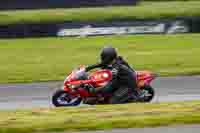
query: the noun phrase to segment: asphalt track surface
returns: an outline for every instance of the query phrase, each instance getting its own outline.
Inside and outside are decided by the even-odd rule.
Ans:
[[[51,97],[56,88],[58,88],[62,86],[62,82],[42,82],[44,83],[40,83],[18,84],[1,84],[0,87],[0,110],[7,109],[19,109],[26,108],[45,107],[54,107],[51,103]],[[174,101],[198,100],[200,100],[200,76],[186,76],[182,77],[164,77],[158,78],[154,81],[153,81],[152,85],[155,89],[156,95],[153,100],[152,102]]]
[[[199,133],[200,131],[200,125],[182,125],[180,126],[176,126],[166,127],[150,128],[142,128],[126,129],[118,129],[103,131],[99,131],[93,132],[95,131],[87,132],[80,132],[83,133]]]

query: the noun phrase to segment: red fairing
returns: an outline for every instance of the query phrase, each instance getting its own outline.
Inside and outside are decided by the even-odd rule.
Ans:
[[[73,80],[75,75],[73,71],[72,71],[70,75],[68,76],[67,77],[64,82],[64,85],[66,85]]]
[[[78,94],[82,97],[89,97],[94,95],[90,93],[83,88],[79,88],[77,92],[78,92]],[[76,93],[76,95],[77,95],[77,94]]]
[[[91,74],[90,77],[90,78],[93,82],[96,87],[103,86],[107,84],[112,78],[112,72],[109,70],[101,70],[97,71]]]
[[[78,81],[74,80],[76,81],[69,81],[71,82],[68,81],[64,83],[66,84],[70,83],[71,85],[84,84],[88,84],[94,82],[91,80],[76,80]]]
[[[71,73],[65,80],[63,89],[71,96],[80,98],[84,100],[85,99],[89,101],[90,102],[93,100],[97,100],[97,103],[108,103],[109,99],[110,98],[112,94],[95,94],[90,91],[90,89],[101,89],[101,87],[107,85],[112,79],[112,72],[109,70],[104,69],[102,70],[98,70],[92,73],[87,73],[83,67],[79,67],[81,68],[76,69],[73,71]],[[138,71],[136,72],[137,82],[137,89],[140,90],[144,89],[145,85],[149,85],[156,76],[155,74],[149,71]]]
[[[64,86],[63,89],[68,92],[71,92],[71,89],[66,86]]]
[[[155,79],[156,75],[153,73],[149,71],[138,71],[136,72],[137,74],[137,85],[138,83],[140,87],[141,85],[139,84],[145,84],[149,85],[152,81],[153,80]]]
[[[89,79],[85,80],[76,80],[75,76],[76,72],[74,71],[65,79],[64,84],[64,90],[68,92],[72,95],[76,96],[78,95],[82,97],[88,97],[94,95],[90,93],[86,90],[80,87],[81,88],[76,89],[76,91],[75,91],[68,86],[76,85],[85,84],[90,84],[94,86],[95,87],[103,86],[107,84],[112,78],[112,72],[109,70],[100,70],[95,72],[91,74],[90,73]]]
[[[77,96],[78,95],[82,97],[88,97],[93,95],[89,93],[89,92],[82,88],[80,88],[76,91],[74,91],[66,86],[65,85],[63,89],[67,92],[74,96]]]

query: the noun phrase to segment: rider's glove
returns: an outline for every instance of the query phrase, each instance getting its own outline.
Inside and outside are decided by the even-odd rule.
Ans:
[[[85,68],[79,68],[79,73],[83,73],[87,71],[86,70]]]

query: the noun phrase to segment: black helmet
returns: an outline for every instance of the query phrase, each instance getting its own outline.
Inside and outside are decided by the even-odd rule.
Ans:
[[[105,65],[106,65],[110,64],[113,60],[117,58],[117,53],[116,49],[110,46],[106,46],[108,47],[104,47],[101,52],[101,63]]]

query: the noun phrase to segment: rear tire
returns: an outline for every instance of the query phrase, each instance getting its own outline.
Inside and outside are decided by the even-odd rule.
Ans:
[[[145,86],[141,88],[144,92],[145,93],[142,101],[145,102],[151,102],[154,97],[155,93],[154,87],[153,89],[150,85],[145,85]]]
[[[82,99],[80,97],[76,97],[72,98],[72,96],[65,91],[63,90],[57,90],[53,95],[52,100],[52,104],[57,107],[62,107],[73,106],[77,106],[81,103]]]

